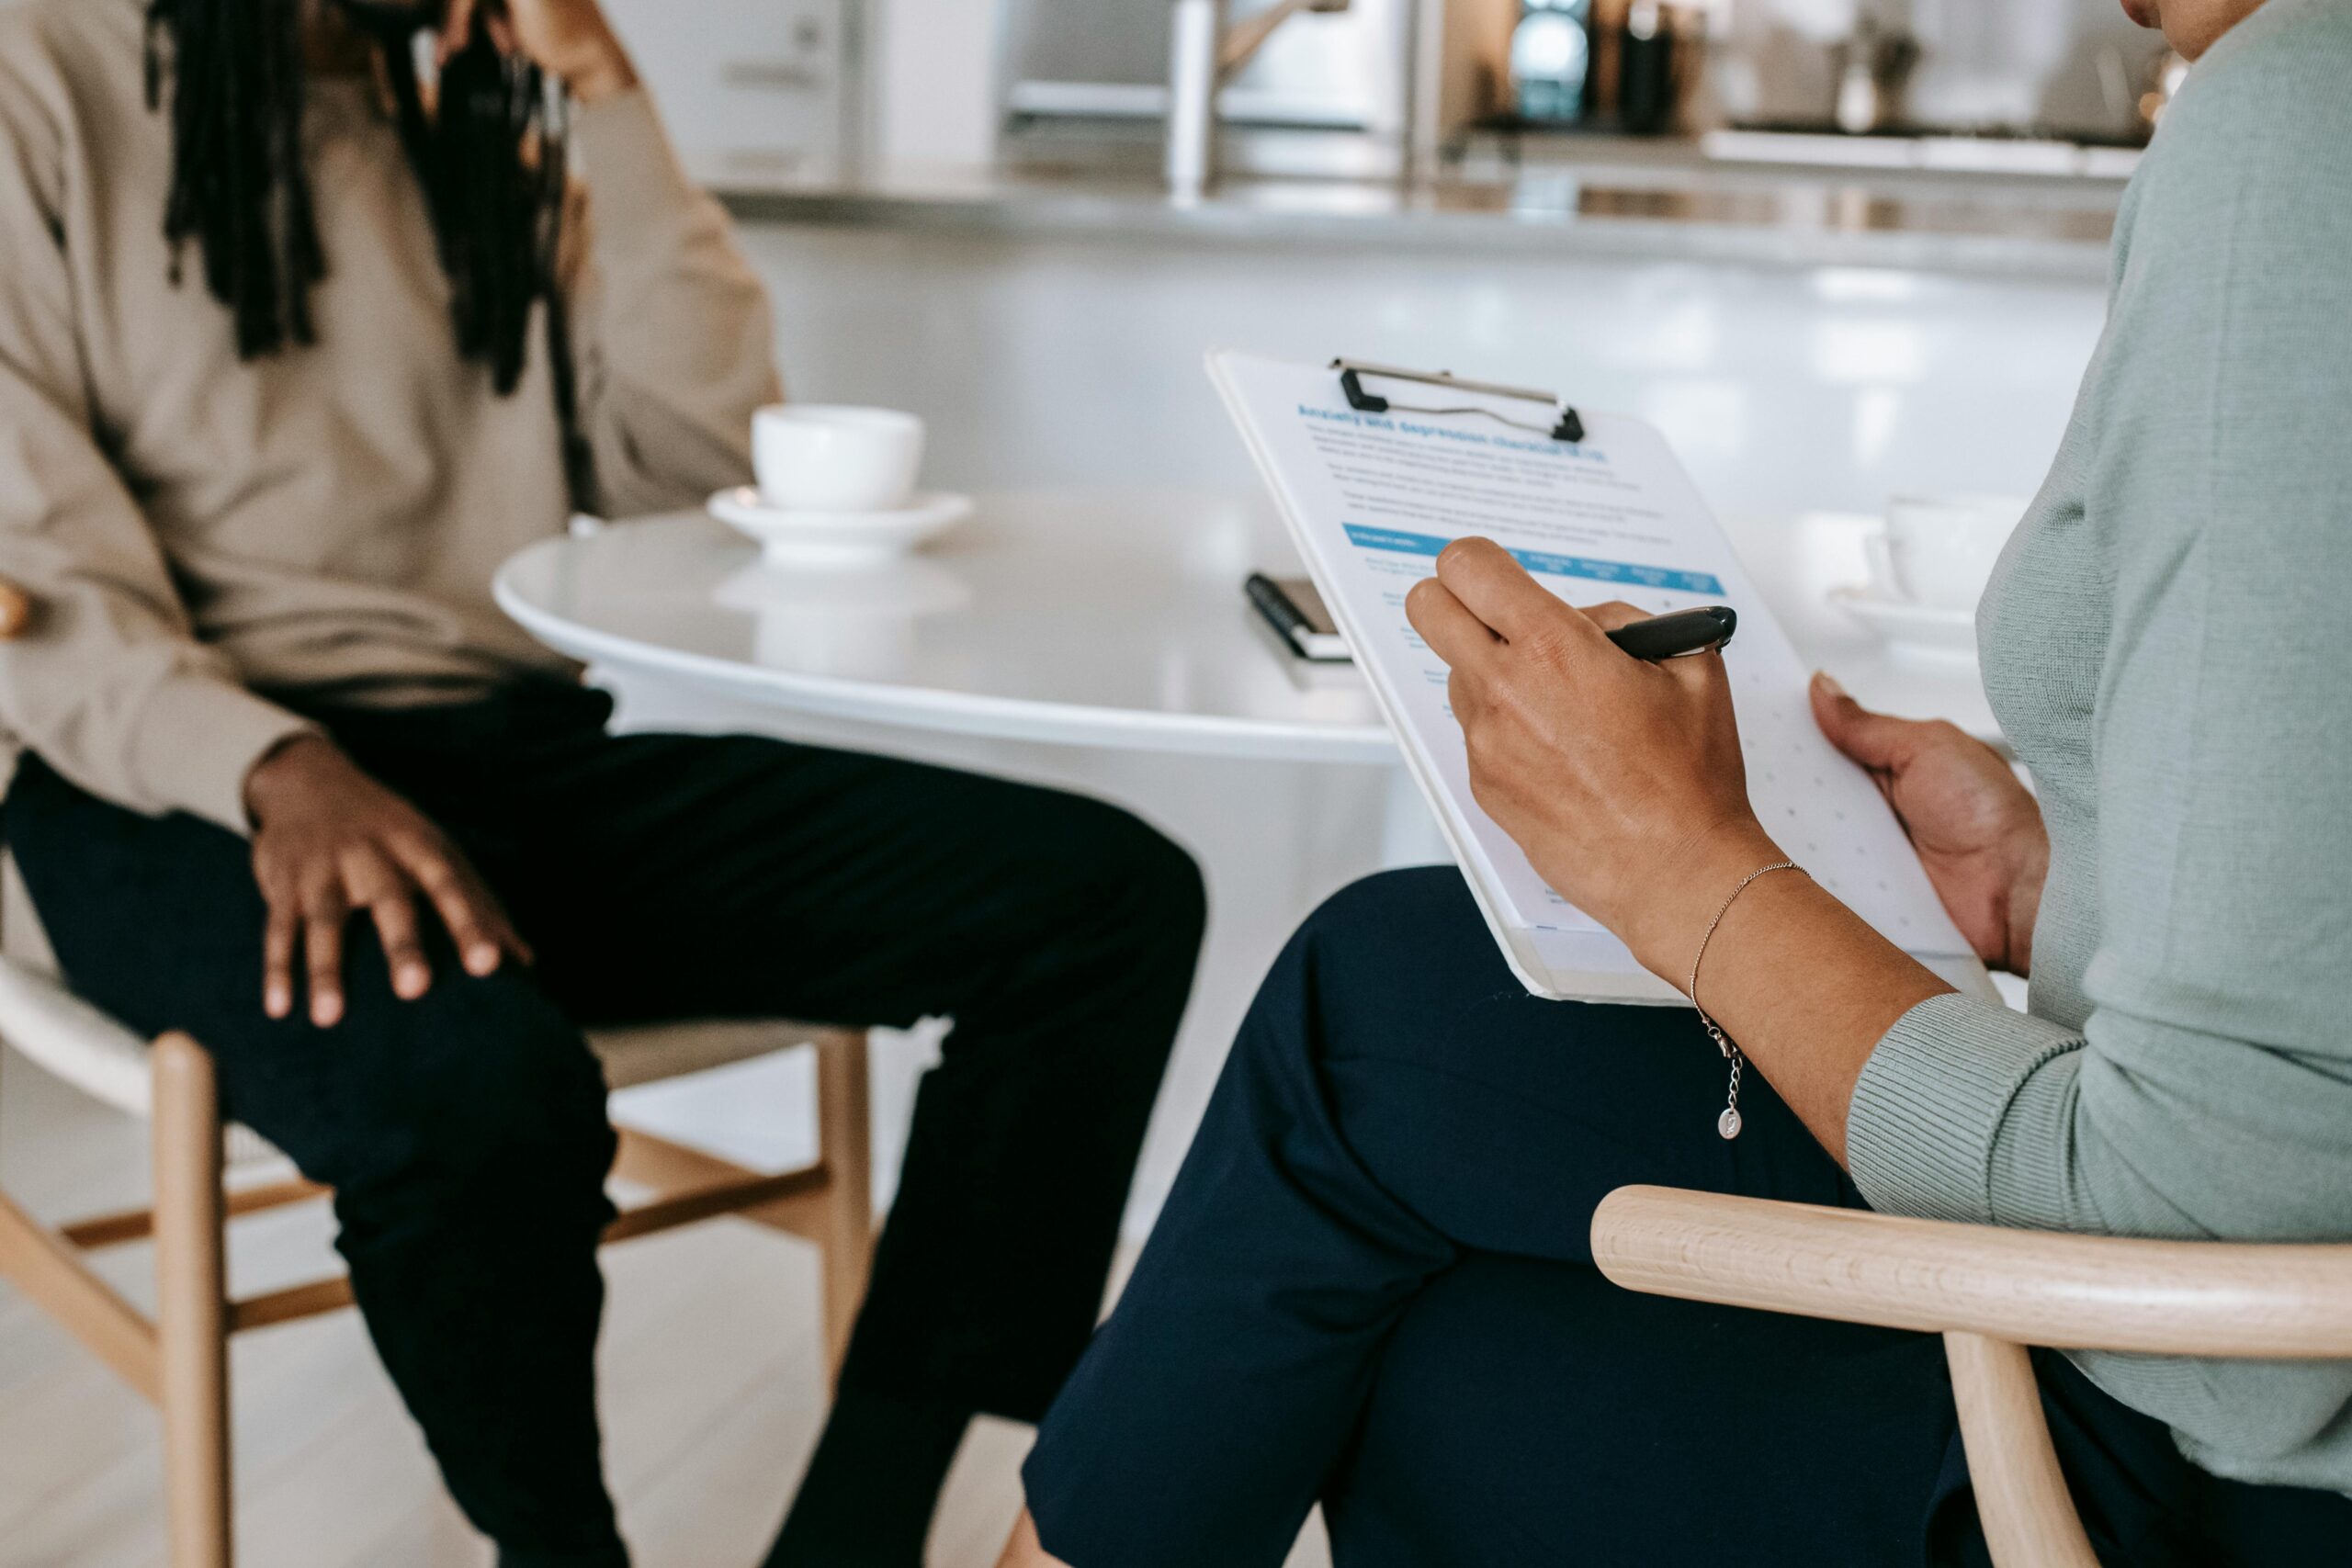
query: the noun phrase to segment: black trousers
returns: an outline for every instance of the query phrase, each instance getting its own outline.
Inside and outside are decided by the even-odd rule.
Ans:
[[[887,1026],[948,1013],[956,1026],[920,1091],[902,1174],[843,1374],[843,1389],[867,1388],[1035,1420],[1045,1409],[1092,1329],[1134,1163],[1190,984],[1204,919],[1203,885],[1188,856],[1131,816],[1087,799],[901,762],[745,738],[607,737],[603,696],[549,682],[463,706],[320,715],[354,758],[437,820],[473,858],[538,953],[537,967],[468,978],[437,927],[431,991],[413,1003],[393,998],[379,944],[354,931],[345,1021],[333,1030],[265,1019],[259,1000],[262,908],[243,840],[184,815],[151,820],[91,798],[29,757],[6,801],[6,831],[69,981],[80,994],[142,1032],[186,1029],[217,1057],[226,1107],[334,1191],[342,1249],[373,1339],[464,1509],[514,1565],[623,1561],[600,1472],[592,1361],[603,1290],[594,1254],[614,1142],[582,1025],[733,1015]]]
[[[1589,1267],[1589,1221],[1608,1190],[1637,1181],[1858,1207],[1859,1193],[1766,1085],[1749,1076],[1743,1135],[1726,1144],[1713,1128],[1724,1089],[1723,1061],[1683,1010],[1588,1007],[1531,999],[1508,973],[1453,869],[1378,876],[1340,894],[1303,928],[1264,982],[1169,1205],[1123,1298],[1049,1416],[1024,1475],[1045,1547],[1075,1568],[1272,1568],[1319,1497],[1341,1568],[1780,1564],[1815,1568],[1984,1563],[1938,1338],[1672,1301],[1618,1291]],[[2054,1438],[2104,1562],[2141,1568],[2291,1567],[2340,1560],[2352,1533],[2352,1501],[2339,1495],[2219,1482],[2181,1459],[2163,1427],[2116,1403],[2054,1355],[2039,1368]]]

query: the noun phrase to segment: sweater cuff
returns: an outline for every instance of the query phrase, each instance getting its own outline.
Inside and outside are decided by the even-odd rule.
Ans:
[[[2054,1057],[2081,1049],[2083,1036],[2045,1020],[1946,993],[1917,1004],[1894,1022],[1863,1066],[1849,1105],[1847,1132],[1849,1172],[1874,1209],[1892,1213],[1979,1224],[2019,1223],[2021,1216],[1996,1214],[1994,1173],[1997,1145],[2013,1106],[2033,1076]]]
[[[640,84],[571,110],[571,134],[593,202],[592,229],[598,252],[628,254],[659,250],[672,236],[703,214],[709,198],[686,174],[669,140],[650,95]]]
[[[227,680],[186,671],[173,676],[152,691],[143,707],[133,745],[132,772],[142,795],[164,808],[183,810],[245,837],[253,830],[244,803],[244,785],[251,768],[274,748],[295,736],[318,732],[316,726]]]

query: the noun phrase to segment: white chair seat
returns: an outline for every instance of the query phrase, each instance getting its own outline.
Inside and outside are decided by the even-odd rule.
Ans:
[[[153,1114],[148,1043],[104,1012],[71,993],[57,979],[15,958],[0,957],[0,1037],[54,1076],[103,1103],[142,1120]]]
[[[46,1070],[104,1104],[144,1121],[153,1118],[150,1043],[108,1015],[69,991],[57,978],[19,959],[0,957],[0,1038]],[[240,1124],[224,1126],[224,1164],[232,1169],[279,1162],[285,1157],[263,1138]]]

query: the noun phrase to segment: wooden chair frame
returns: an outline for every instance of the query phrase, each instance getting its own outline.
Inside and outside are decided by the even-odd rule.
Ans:
[[[223,1130],[212,1059],[191,1037],[172,1032],[153,1045],[153,1207],[46,1227],[0,1192],[0,1273],[159,1409],[163,1420],[169,1559],[174,1568],[229,1568],[233,1557],[227,1346],[232,1335],[332,1311],[351,1303],[348,1279],[333,1276],[238,1301],[228,1297],[224,1264],[226,1224],[234,1216],[328,1197],[328,1189],[296,1178],[228,1191],[223,1185]],[[620,1214],[605,1232],[609,1244],[732,1213],[807,1238],[821,1248],[828,1369],[836,1372],[868,1278],[872,1244],[871,1140],[866,1046],[863,1033],[824,1031],[809,1034],[818,1055],[819,1161],[797,1170],[766,1175],[641,1131],[622,1128],[615,1176],[654,1195]],[[82,1254],[153,1236],[158,1310],[150,1319],[95,1273]]]
[[[1615,1283],[1648,1293],[1943,1335],[1979,1515],[1997,1568],[2098,1568],[2049,1438],[2027,1346],[2234,1359],[2352,1359],[2352,1245],[2262,1245],[2083,1236],[1943,1223],[1651,1186],[1615,1190],[1597,1208],[1590,1235],[1596,1264]]]

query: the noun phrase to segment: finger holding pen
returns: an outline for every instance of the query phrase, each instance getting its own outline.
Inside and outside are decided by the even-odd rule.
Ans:
[[[1473,795],[1557,892],[1626,941],[1644,963],[1664,973],[1683,963],[1716,884],[1780,856],[1750,809],[1736,719],[1721,658],[1711,652],[1654,664],[1627,655],[1608,634],[1648,617],[1639,608],[1617,602],[1580,610],[1556,597],[1492,540],[1457,540],[1439,557],[1436,577],[1414,587],[1406,603],[1409,621],[1450,671],[1449,693],[1464,737]]]

